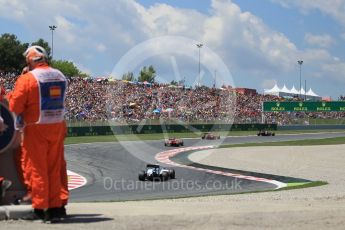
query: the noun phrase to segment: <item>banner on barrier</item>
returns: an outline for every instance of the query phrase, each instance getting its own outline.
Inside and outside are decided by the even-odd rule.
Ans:
[[[334,111],[341,112],[345,112],[345,101],[334,101],[332,102],[263,102],[263,111],[266,112],[330,112]]]
[[[197,130],[201,132],[207,132],[212,131],[216,132],[223,131],[245,131],[270,130],[277,130],[277,124],[196,124],[183,126],[183,125],[170,124],[168,125],[146,125],[142,126],[134,125],[112,126],[101,126],[79,127],[68,127],[68,136],[87,136],[110,135],[137,134],[148,134],[168,132],[169,133],[182,133],[193,132],[190,130]]]

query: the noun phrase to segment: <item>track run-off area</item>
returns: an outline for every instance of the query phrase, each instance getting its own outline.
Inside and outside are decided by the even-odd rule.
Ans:
[[[308,179],[286,177],[282,175],[263,174],[259,171],[250,172],[240,168],[209,167],[203,164],[198,164],[190,160],[188,155],[200,150],[209,149],[208,156],[217,150],[217,146],[221,144],[236,144],[289,141],[340,137],[344,137],[345,133],[337,132],[324,132],[326,133],[294,134],[287,134],[270,137],[247,136],[223,137],[219,140],[184,139],[184,147],[177,148],[165,147],[163,140],[147,141],[130,141],[76,144],[66,145],[65,151],[68,167],[71,192],[71,202],[116,201],[176,198],[188,197],[268,191],[286,187],[288,183],[308,182]],[[155,163],[170,168],[174,168],[176,172],[176,179],[165,181],[148,181],[142,182],[138,180],[138,173],[149,163]],[[77,186],[71,179],[74,175],[78,175]]]

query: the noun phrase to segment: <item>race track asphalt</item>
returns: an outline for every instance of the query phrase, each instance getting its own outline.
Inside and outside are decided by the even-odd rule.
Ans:
[[[128,141],[105,143],[77,144],[65,146],[65,151],[68,169],[73,171],[83,176],[87,179],[88,183],[84,186],[71,191],[71,202],[102,201],[118,201],[184,197],[195,196],[237,193],[255,191],[262,191],[275,189],[275,185],[267,183],[229,177],[195,170],[186,168],[173,167],[176,172],[176,179],[166,181],[162,182],[158,181],[153,182],[149,181],[142,182],[138,180],[138,174],[140,170],[144,169],[147,163],[157,163],[154,158],[157,153],[174,148],[168,147],[164,147],[164,141],[141,141]],[[345,133],[321,133],[319,134],[310,134],[280,135],[273,137],[260,137],[254,136],[232,137],[221,138],[221,140],[212,141],[196,139],[184,139],[185,147],[190,146],[197,146],[226,144],[280,141],[314,139],[333,137],[344,137]]]

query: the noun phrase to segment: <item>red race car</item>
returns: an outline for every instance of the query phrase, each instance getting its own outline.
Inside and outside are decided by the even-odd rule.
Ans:
[[[168,138],[170,139],[165,140],[165,144],[163,145],[168,146],[177,146],[175,147],[183,146],[184,144],[182,139],[174,138]]]
[[[213,140],[220,139],[220,135],[216,135],[216,134],[210,132],[206,132],[205,134],[204,132],[201,138],[204,139],[209,140]]]

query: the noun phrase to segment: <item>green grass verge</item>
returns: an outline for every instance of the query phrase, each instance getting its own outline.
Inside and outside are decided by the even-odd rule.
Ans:
[[[236,144],[232,144],[222,145],[218,147],[220,148],[243,147],[266,146],[301,146],[322,145],[332,145],[345,144],[345,137],[336,137],[334,138],[313,139],[298,140],[296,141],[284,141],[270,142],[254,143]]]
[[[65,144],[93,143],[94,142],[109,142],[124,141],[147,140],[161,140],[168,137],[189,138],[198,138],[202,135],[201,131],[200,133],[178,133],[156,134],[146,134],[118,135],[96,136],[92,136],[70,137],[65,138]],[[288,134],[316,133],[325,132],[345,132],[345,130],[296,130],[292,131],[276,131],[277,135]],[[230,132],[217,132],[222,136],[239,136],[256,135],[258,131],[234,131]]]
[[[326,185],[329,183],[325,181],[311,181],[313,182],[299,183],[289,183],[288,182],[287,187],[285,187],[274,191],[290,190],[294,189],[298,189],[314,187]]]
[[[165,138],[164,134],[133,134],[131,135],[117,135],[95,136],[89,136],[71,137],[67,137],[65,140],[65,144],[75,144],[84,143],[103,142],[107,142],[128,141],[149,140],[161,140]],[[191,138],[196,138],[200,136],[202,134],[198,135],[193,133],[175,133],[173,134],[169,134],[169,136],[165,136],[168,137]]]
[[[344,133],[345,131],[344,129],[321,129],[315,130],[309,129],[311,130],[282,130],[272,131],[275,132],[277,134],[293,134],[310,133],[316,133],[314,134],[321,133],[329,132],[340,133]]]

